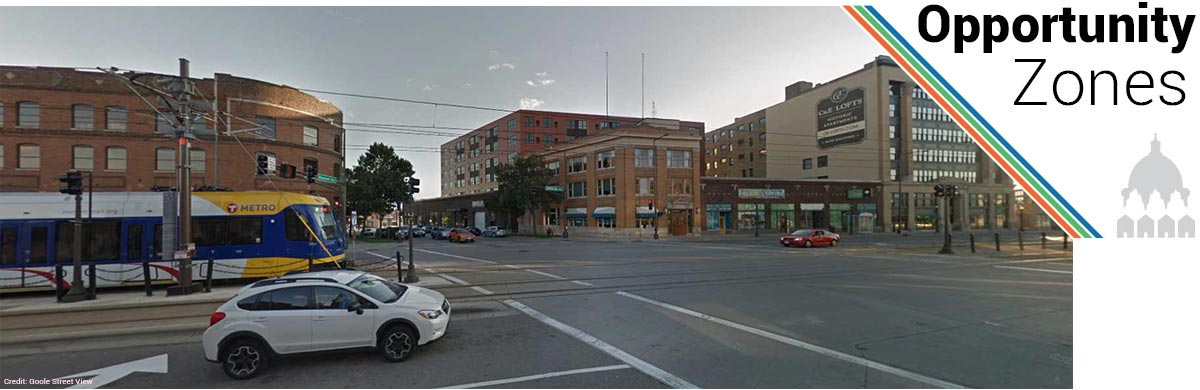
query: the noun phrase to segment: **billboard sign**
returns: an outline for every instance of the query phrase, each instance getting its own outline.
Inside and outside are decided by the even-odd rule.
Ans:
[[[785,198],[785,190],[781,189],[761,188],[757,189],[753,188],[737,188],[739,199],[781,199]]]
[[[826,149],[841,145],[861,143],[865,138],[866,130],[865,95],[864,88],[859,87],[854,89],[839,88],[834,91],[829,98],[822,99],[818,102],[817,129],[816,135],[818,149]]]

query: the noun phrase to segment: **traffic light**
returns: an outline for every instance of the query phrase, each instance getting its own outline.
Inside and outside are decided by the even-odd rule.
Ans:
[[[279,168],[279,173],[280,177],[290,179],[295,178],[296,170],[296,166],[289,164],[281,164]]]
[[[411,194],[415,194],[420,192],[419,186],[420,182],[420,180],[416,178],[411,178],[408,183],[409,187],[409,193]]]
[[[649,199],[648,198],[647,203],[649,210],[653,211],[654,209],[653,199]]]
[[[308,184],[312,184],[315,182],[316,174],[315,166],[307,165],[305,167],[305,173],[306,179]]]
[[[60,176],[58,180],[64,184],[60,188],[60,192],[64,194],[79,195],[83,193],[82,178],[82,174],[77,171],[72,171]]]
[[[939,184],[934,186],[935,193],[935,197],[945,197],[947,193],[946,188],[946,186]]]
[[[266,175],[269,171],[268,156],[261,154],[257,156],[257,175]]]

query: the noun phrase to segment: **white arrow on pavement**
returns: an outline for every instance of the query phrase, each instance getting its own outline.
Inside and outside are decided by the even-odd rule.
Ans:
[[[58,378],[59,380],[74,378],[91,377],[90,381],[80,383],[67,388],[72,389],[93,389],[116,381],[135,372],[155,373],[164,374],[168,372],[168,354],[162,354],[151,357],[98,369]]]

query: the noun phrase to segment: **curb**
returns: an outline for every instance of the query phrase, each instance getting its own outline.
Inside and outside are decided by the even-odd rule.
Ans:
[[[20,344],[35,343],[51,341],[71,340],[132,335],[142,335],[158,333],[201,331],[207,329],[208,325],[203,319],[195,317],[199,320],[194,324],[180,324],[164,326],[139,327],[104,329],[61,333],[37,334],[22,336],[0,338],[0,345],[10,346]]]
[[[184,305],[203,304],[220,304],[230,299],[232,295],[220,298],[210,298],[181,301],[164,301],[136,302],[104,304],[85,306],[44,307],[40,308],[0,310],[0,319],[7,317],[13,317],[26,315],[78,313],[83,312],[124,309],[131,308],[141,308]]]

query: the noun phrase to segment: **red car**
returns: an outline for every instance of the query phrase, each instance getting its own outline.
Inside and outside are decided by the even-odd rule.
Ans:
[[[797,246],[807,247],[820,246],[837,246],[840,242],[840,235],[826,230],[817,229],[811,230],[806,229],[804,230],[798,230],[791,233],[780,238],[780,244],[786,247]]]

